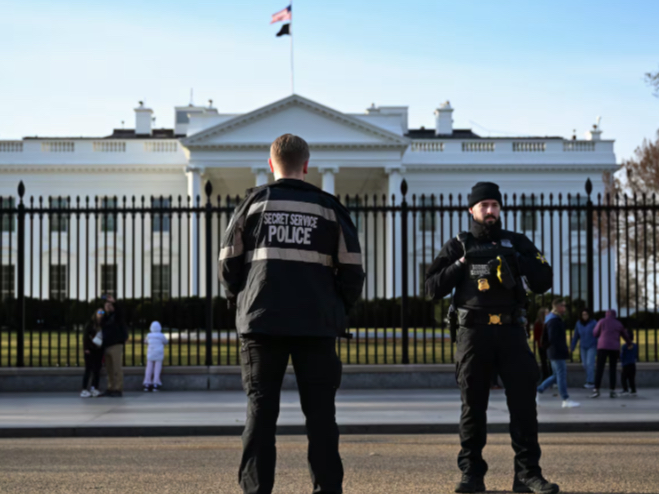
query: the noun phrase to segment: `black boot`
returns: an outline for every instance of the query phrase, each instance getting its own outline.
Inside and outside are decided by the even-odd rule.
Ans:
[[[514,479],[512,490],[515,493],[533,493],[533,490],[532,490],[523,483],[516,477]]]
[[[538,494],[557,494],[559,491],[559,485],[549,482],[540,475],[525,478],[519,478],[519,484],[522,484],[518,488],[516,482],[513,487],[513,492],[530,492]],[[527,489],[525,490],[517,490],[519,489]]]
[[[475,476],[476,475],[463,474],[460,482],[456,485],[455,492],[458,493],[478,493],[486,491],[483,477]]]

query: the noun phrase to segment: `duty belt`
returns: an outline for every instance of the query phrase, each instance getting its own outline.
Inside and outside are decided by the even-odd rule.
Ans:
[[[458,320],[460,326],[481,325],[494,325],[523,324],[524,312],[526,311],[517,310],[512,313],[503,313],[495,311],[458,309]]]

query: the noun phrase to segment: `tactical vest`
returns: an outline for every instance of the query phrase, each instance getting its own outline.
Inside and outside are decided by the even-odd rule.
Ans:
[[[465,248],[467,273],[461,282],[457,285],[454,297],[454,304],[456,308],[463,309],[489,311],[495,310],[500,313],[511,313],[518,309],[525,308],[526,302],[526,293],[520,273],[513,241],[513,233],[503,230],[499,241],[494,243],[490,241],[478,241],[471,233],[465,232],[458,235],[458,239]],[[507,264],[509,270],[506,277],[505,268],[504,259]]]

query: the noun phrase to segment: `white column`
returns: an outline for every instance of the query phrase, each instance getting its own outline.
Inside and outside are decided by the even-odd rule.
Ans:
[[[335,196],[335,174],[338,173],[339,169],[338,167],[322,167],[318,169],[322,176],[322,190]]]
[[[386,274],[386,295],[388,298],[401,296],[402,271],[401,238],[402,233],[400,213],[387,214],[387,247],[386,266],[385,270]],[[402,195],[400,190],[405,170],[403,167],[394,167],[384,169],[388,176],[387,200],[388,204],[400,205],[402,200]]]
[[[252,172],[255,176],[255,186],[257,187],[268,184],[269,179],[268,174],[270,169],[263,167],[252,167]]]
[[[199,230],[203,219],[201,215],[193,214],[190,217],[189,231],[190,230],[189,256],[190,262],[189,271],[189,296],[199,296],[198,286],[201,290],[199,266],[199,257],[202,253],[199,249]],[[203,167],[190,165],[186,168],[186,172],[188,183],[188,193],[192,206],[196,208],[198,195],[200,199],[199,205],[205,204],[202,189],[202,179]]]

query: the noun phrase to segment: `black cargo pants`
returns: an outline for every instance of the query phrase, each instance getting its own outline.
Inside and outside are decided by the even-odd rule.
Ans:
[[[488,467],[482,456],[482,451],[486,444],[487,434],[486,420],[492,372],[497,372],[502,380],[505,390],[510,417],[509,429],[515,454],[515,474],[526,477],[542,473],[539,464],[541,453],[538,441],[538,427],[535,397],[539,373],[535,358],[528,345],[525,330],[519,325],[479,325],[471,327],[460,327],[457,336],[456,367],[456,378],[461,391],[462,409],[459,429],[461,444],[461,450],[458,456],[458,466],[463,473],[484,477]]]
[[[241,355],[242,383],[248,398],[247,418],[243,435],[243,453],[239,474],[239,484],[245,494],[271,494],[274,484],[276,460],[275,433],[280,407],[280,394],[283,380],[290,355],[296,376],[302,409],[305,416],[308,441],[308,461],[314,494],[342,494],[343,468],[339,452],[339,432],[335,417],[335,396],[341,380],[342,366],[335,350],[335,339],[323,337],[278,337],[263,335],[242,336]]]

